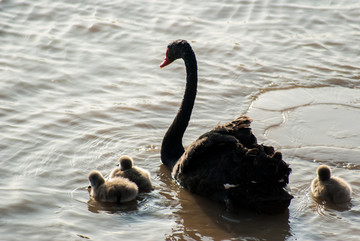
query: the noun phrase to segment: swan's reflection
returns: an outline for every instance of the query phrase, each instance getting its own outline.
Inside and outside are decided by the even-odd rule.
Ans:
[[[239,210],[235,213],[228,212],[222,205],[203,197],[193,194],[178,186],[174,187],[172,178],[169,171],[165,166],[161,165],[160,172],[164,175],[160,175],[160,181],[176,189],[177,193],[176,197],[180,205],[173,213],[175,215],[177,225],[173,228],[172,233],[167,236],[167,240],[190,239],[198,240],[208,237],[215,240],[221,240],[235,238],[241,238],[273,240],[284,240],[291,236],[289,222],[289,213],[287,210],[284,214],[278,215],[261,215],[245,210]]]

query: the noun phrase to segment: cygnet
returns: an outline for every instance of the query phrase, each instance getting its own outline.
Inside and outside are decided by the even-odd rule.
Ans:
[[[139,167],[134,166],[132,158],[128,156],[121,156],[119,160],[120,164],[120,166],[112,171],[110,175],[110,179],[116,178],[117,177],[121,177],[126,178],[133,182],[138,186],[139,192],[149,192],[153,190],[149,172]]]
[[[125,178],[119,177],[106,181],[102,175],[99,171],[94,170],[89,173],[88,178],[90,182],[91,187],[90,194],[95,200],[105,202],[111,202],[122,203],[130,201],[135,199],[138,193],[138,189],[137,185],[133,182]]]
[[[331,176],[331,171],[328,165],[320,165],[317,169],[317,178],[314,179],[311,184],[311,188],[312,196],[316,199],[324,200],[335,204],[339,204],[349,202],[351,199],[352,190],[350,185],[346,181],[339,177]]]

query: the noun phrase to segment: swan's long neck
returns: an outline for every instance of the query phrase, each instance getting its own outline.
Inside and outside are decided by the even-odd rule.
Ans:
[[[197,88],[197,65],[196,58],[194,53],[191,48],[184,53],[183,58],[186,68],[186,86],[184,96],[180,107],[177,114],[169,128],[166,133],[163,139],[161,151],[161,158],[163,163],[168,167],[172,169],[176,162],[182,155],[184,152],[184,148],[182,144],[182,139],[189,122],[194,104],[196,96]]]

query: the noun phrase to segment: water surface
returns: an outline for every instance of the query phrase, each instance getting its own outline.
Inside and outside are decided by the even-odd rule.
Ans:
[[[359,94],[360,64],[360,4],[356,1],[303,1],[296,3],[281,0],[267,1],[209,1],[205,3],[186,1],[45,1],[1,0],[0,5],[0,110],[1,132],[0,153],[1,157],[0,176],[0,235],[3,240],[227,240],[359,240],[359,196],[359,135],[360,99]],[[178,108],[184,87],[184,66],[180,60],[162,70],[158,67],[163,59],[168,42],[179,38],[188,39],[197,55],[199,68],[199,84],[198,95],[190,124],[184,138],[186,145],[219,122],[224,123],[246,113],[254,119],[253,129],[260,142],[273,145],[283,153],[284,159],[293,167],[289,187],[294,197],[287,213],[277,216],[264,216],[244,211],[236,214],[228,212],[217,204],[189,193],[178,186],[161,163],[159,150],[162,138]],[[91,201],[86,190],[88,171],[97,169],[107,176],[122,154],[132,155],[137,165],[150,171],[155,189],[152,193],[140,196],[136,202],[121,206],[105,206]],[[313,202],[309,194],[309,185],[315,174],[316,167],[323,163],[330,165],[334,174],[344,178],[353,186],[354,194],[351,209],[343,211],[328,208]]]

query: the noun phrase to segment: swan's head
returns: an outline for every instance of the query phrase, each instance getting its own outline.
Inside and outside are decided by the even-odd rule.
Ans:
[[[318,178],[320,181],[324,181],[329,180],[331,176],[331,172],[330,168],[326,165],[321,165],[317,168],[317,172]]]
[[[160,67],[162,68],[168,65],[178,58],[183,58],[186,51],[191,50],[191,47],[189,43],[185,40],[183,40],[179,39],[172,42],[168,45],[165,58],[163,62],[161,63]]]
[[[92,187],[96,187],[101,185],[105,183],[105,180],[101,173],[98,171],[94,170],[90,172],[88,176],[89,181]]]
[[[121,170],[125,170],[130,169],[133,167],[133,161],[131,157],[124,155],[126,156],[121,156],[119,160],[120,164],[120,166]]]

